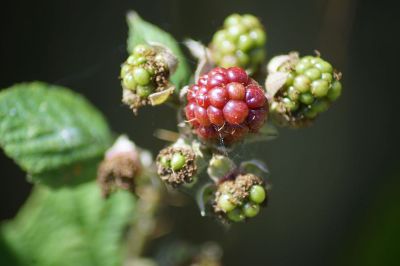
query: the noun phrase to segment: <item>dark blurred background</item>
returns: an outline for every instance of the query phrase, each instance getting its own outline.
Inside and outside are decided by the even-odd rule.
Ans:
[[[126,56],[127,27],[124,14],[131,9],[138,11],[144,18],[172,33],[179,41],[189,36],[207,43],[227,15],[234,12],[254,14],[261,18],[268,32],[268,57],[294,50],[310,54],[316,49],[337,68],[343,72],[344,93],[339,101],[310,128],[299,130],[282,129],[277,140],[259,145],[252,145],[242,158],[257,157],[266,161],[272,173],[273,192],[269,207],[256,219],[226,231],[210,219],[201,219],[194,204],[184,208],[174,208],[170,211],[177,217],[174,235],[195,243],[216,239],[224,245],[224,265],[396,265],[400,258],[400,207],[399,104],[398,37],[400,24],[394,1],[333,0],[217,1],[213,0],[179,1],[154,0],[150,1],[3,1],[0,10],[0,88],[5,88],[17,82],[39,80],[66,86],[84,95],[103,111],[114,131],[119,133],[126,132],[141,146],[156,152],[166,144],[150,136],[155,128],[175,129],[174,110],[164,107],[142,110],[137,118],[120,103],[121,93],[118,77],[119,66]],[[32,186],[25,181],[24,173],[9,159],[0,153],[1,176],[0,197],[0,219],[12,218],[28,195]]]

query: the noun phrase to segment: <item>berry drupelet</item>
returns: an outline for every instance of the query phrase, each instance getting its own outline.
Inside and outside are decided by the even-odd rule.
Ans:
[[[268,109],[268,104],[263,90],[258,83],[250,78],[243,69],[236,67],[232,67],[227,69],[218,67],[199,78],[197,84],[191,85],[188,90],[187,95],[188,103],[185,108],[185,112],[187,120],[193,127],[199,138],[206,141],[215,142],[222,139],[224,144],[230,144],[243,139],[247,133],[257,133],[264,123],[267,117]]]
[[[210,49],[213,59],[217,66],[226,67],[239,66],[245,69],[249,74],[253,74],[262,63],[265,57],[264,47],[266,42],[266,34],[259,20],[255,16],[248,14],[242,15],[236,14],[232,14],[225,19],[223,28],[215,33],[210,44]]]

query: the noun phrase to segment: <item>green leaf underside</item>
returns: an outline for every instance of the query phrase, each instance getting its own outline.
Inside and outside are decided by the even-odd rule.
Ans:
[[[60,169],[70,174],[67,181],[74,183],[83,177],[82,173],[88,174],[83,166],[100,158],[111,141],[111,133],[105,120],[96,108],[80,95],[60,86],[50,85],[40,82],[16,84],[0,93],[0,145],[8,156],[15,160],[35,181],[41,181],[41,175],[49,177],[51,173]],[[62,183],[63,179],[59,176],[54,176],[45,180],[52,185]]]
[[[65,188],[54,190],[41,186],[35,187],[34,191],[14,220],[2,225],[0,237],[0,257],[6,257],[10,261],[18,261],[18,266],[32,265],[49,266],[68,266],[72,265],[99,266],[111,266],[122,265],[122,248],[123,236],[128,223],[132,218],[134,207],[134,197],[126,191],[119,191],[106,200],[101,197],[100,190],[94,181],[73,188]]]
[[[173,83],[179,91],[184,85],[186,85],[190,77],[190,69],[182,52],[176,40],[170,34],[166,32],[154,25],[144,20],[136,13],[136,12],[132,11],[127,14],[127,20],[129,28],[129,33],[127,45],[128,52],[131,53],[136,45],[146,43],[153,42],[162,44],[169,48],[178,59],[179,61],[178,66],[176,72],[172,75],[171,79]]]

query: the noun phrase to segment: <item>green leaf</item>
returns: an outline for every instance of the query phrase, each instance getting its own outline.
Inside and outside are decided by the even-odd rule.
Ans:
[[[96,165],[111,141],[111,133],[103,116],[83,97],[65,88],[39,82],[16,84],[0,93],[0,145],[8,156],[15,160],[17,164],[26,171],[33,181],[45,183],[54,186],[65,184],[76,184],[94,177]]]
[[[98,266],[113,266],[122,265],[123,255],[122,245],[124,232],[133,215],[134,207],[134,197],[126,191],[118,191],[106,200],[101,197],[100,190],[94,181],[72,188],[65,188],[54,190],[41,186],[35,187],[34,191],[14,220],[2,225],[0,233],[0,258],[4,257],[18,266],[38,265],[43,266],[69,266],[73,265]]]
[[[169,48],[178,59],[179,63],[176,72],[172,75],[171,80],[179,91],[184,85],[186,85],[191,75],[189,66],[188,65],[186,59],[177,42],[173,37],[173,36],[154,25],[144,20],[136,13],[136,12],[132,11],[127,14],[127,20],[129,28],[129,33],[128,40],[127,44],[128,52],[131,53],[136,45],[146,43],[153,42],[162,44]]]

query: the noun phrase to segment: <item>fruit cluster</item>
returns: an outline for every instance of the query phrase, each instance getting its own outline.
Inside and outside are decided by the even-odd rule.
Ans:
[[[187,93],[187,97],[188,103],[185,108],[186,118],[195,129],[196,134],[203,140],[214,142],[221,140],[227,145],[240,140],[248,133],[257,133],[264,123],[266,119],[268,111],[268,105],[264,91],[257,82],[251,79],[244,70],[238,67],[232,67],[227,69],[218,67],[199,78],[197,84],[190,86]]]
[[[277,70],[279,72],[287,73],[286,83],[282,87],[274,96],[271,102],[270,109],[275,118],[277,117],[279,122],[293,126],[301,126],[306,124],[313,120],[319,114],[327,110],[332,102],[334,102],[340,95],[342,90],[342,86],[339,80],[341,75],[334,72],[332,65],[318,56],[307,56],[288,61],[279,66]]]
[[[255,16],[248,14],[242,16],[238,14],[232,14],[225,19],[223,28],[216,32],[213,37],[210,47],[211,55],[217,66],[228,67],[238,66],[245,69],[249,74],[253,74],[263,61],[265,57],[264,47],[266,42],[266,34],[259,20]]]
[[[214,211],[221,216],[226,219],[233,222],[239,222],[245,219],[254,217],[259,213],[261,204],[265,203],[267,196],[267,191],[263,184],[262,179],[252,174],[243,174],[238,176],[233,180],[228,180],[220,184],[216,193],[215,194]]]
[[[154,47],[143,44],[139,44],[134,48],[133,52],[122,65],[120,76],[123,89],[130,93],[130,98],[127,103],[134,109],[149,103],[149,99],[148,98],[152,93],[161,91],[168,87],[169,81],[168,81],[170,72],[167,63]]]

